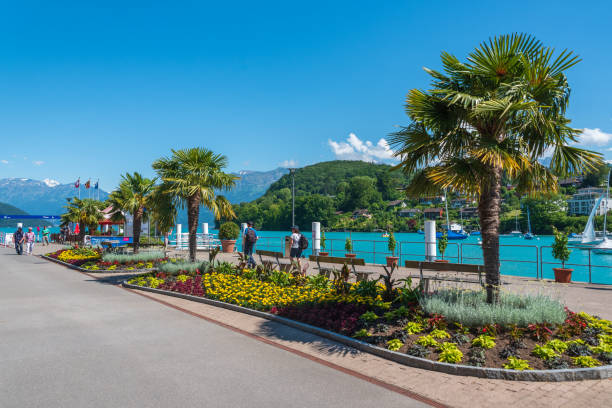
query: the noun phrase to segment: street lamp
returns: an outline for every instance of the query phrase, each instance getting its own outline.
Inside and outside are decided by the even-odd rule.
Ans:
[[[288,168],[289,171],[292,177],[292,223],[291,227],[295,226],[295,174],[296,168]]]

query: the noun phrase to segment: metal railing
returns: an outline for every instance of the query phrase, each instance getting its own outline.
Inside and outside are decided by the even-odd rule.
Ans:
[[[536,279],[540,279],[540,274],[541,266],[539,262],[538,247],[534,245],[499,245],[500,249],[505,248],[529,248],[534,250],[535,256],[535,260],[515,259],[505,259],[500,256],[499,263],[508,262],[512,262],[524,264],[531,264],[535,265],[536,269]],[[464,263],[464,260],[479,260],[484,261],[482,256],[477,257],[469,256],[465,256],[463,253],[464,246],[469,247],[469,246],[481,248],[481,244],[465,243],[461,243],[461,257],[459,263]]]

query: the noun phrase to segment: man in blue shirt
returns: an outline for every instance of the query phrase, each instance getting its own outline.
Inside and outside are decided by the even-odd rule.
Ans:
[[[247,267],[255,268],[256,264],[253,255],[254,247],[258,239],[257,233],[253,226],[253,221],[247,221],[247,227],[244,232],[243,241],[243,246],[244,254],[248,257],[247,262]]]
[[[22,227],[18,227],[17,231],[14,233],[13,238],[15,244],[15,248],[18,255],[22,255],[23,249],[23,244],[25,239],[25,235],[23,234]]]

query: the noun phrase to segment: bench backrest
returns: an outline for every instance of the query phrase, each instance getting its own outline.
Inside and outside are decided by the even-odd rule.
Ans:
[[[475,273],[481,273],[484,269],[482,265],[470,264],[447,263],[439,262],[417,261],[405,261],[405,266],[408,268],[419,268],[444,272],[445,271],[452,272]]]
[[[256,254],[262,256],[268,256],[278,258],[283,258],[283,253],[281,252],[270,251],[264,250],[256,250]]]
[[[319,263],[323,263],[340,264],[344,265],[345,264],[356,266],[365,266],[365,260],[360,258],[348,258],[342,257],[320,256],[312,255],[308,258],[312,261],[315,261]]]

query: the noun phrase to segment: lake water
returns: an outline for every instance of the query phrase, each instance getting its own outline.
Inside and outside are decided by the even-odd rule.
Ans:
[[[501,274],[531,277],[535,278],[539,276],[549,279],[555,278],[552,268],[561,266],[552,256],[551,248],[554,238],[550,236],[541,236],[536,240],[526,240],[520,237],[502,236],[500,242]],[[380,233],[370,233],[326,232],[326,250],[333,256],[344,256],[345,252],[344,247],[346,238],[350,236],[353,242],[354,252],[360,258],[364,258],[366,262],[385,263],[385,257],[390,255],[387,246],[387,239]],[[599,255],[587,250],[573,248],[567,266],[574,269],[572,280],[578,282],[589,282],[589,273],[593,283],[612,284],[612,255]],[[478,236],[473,236],[464,240],[450,241],[444,257],[454,262],[482,264],[482,252]],[[395,233],[397,243],[396,254],[402,262],[406,260],[423,260],[425,252],[424,235],[413,233]],[[282,251],[284,244],[284,237],[291,233],[288,231],[258,231],[260,238],[256,248],[277,251]],[[0,228],[0,232],[14,232],[15,228]],[[312,241],[311,233],[309,231],[304,234]],[[305,251],[305,255],[311,255],[311,248]],[[59,232],[59,228],[53,228],[51,232]],[[216,234],[217,230],[210,230],[211,234]],[[240,239],[237,247],[241,248]]]

